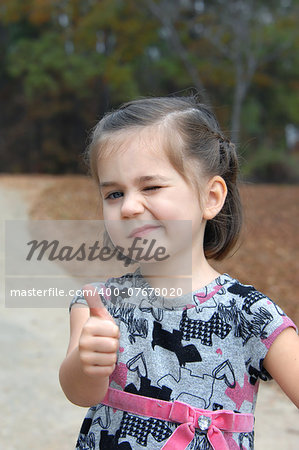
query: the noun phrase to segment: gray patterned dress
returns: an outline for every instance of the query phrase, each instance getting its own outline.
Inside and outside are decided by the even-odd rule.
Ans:
[[[225,274],[220,276],[204,288],[174,299],[155,296],[138,269],[119,278],[111,278],[105,283],[93,283],[97,288],[105,305],[119,327],[121,335],[116,368],[110,378],[110,387],[139,395],[170,401],[178,400],[194,407],[213,411],[225,409],[241,413],[254,413],[256,398],[260,380],[268,381],[271,377],[263,367],[263,361],[269,348],[281,331],[288,327],[297,328],[294,324],[275,303],[251,286],[245,285]],[[76,445],[76,449],[121,449],[128,450],[161,449],[179,424],[133,414],[99,404],[89,409],[83,422]],[[253,432],[247,433],[223,432],[229,449],[254,449]],[[187,448],[206,450],[211,449],[206,433],[196,429],[194,438]],[[87,303],[81,295],[74,297],[71,303]]]

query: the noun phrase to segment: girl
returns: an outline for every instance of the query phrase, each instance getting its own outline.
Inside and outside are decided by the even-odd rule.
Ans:
[[[224,258],[235,245],[241,230],[241,209],[237,184],[238,163],[234,145],[223,135],[213,114],[193,97],[143,99],[131,102],[104,117],[94,129],[88,155],[91,171],[100,186],[104,221],[110,240],[128,255],[130,246],[151,241],[165,250],[149,261],[141,260],[136,270],[117,278],[110,278],[105,284],[95,283],[84,288],[81,295],[72,300],[70,313],[71,331],[69,348],[60,370],[60,383],[68,399],[78,405],[90,408],[82,425],[77,444],[77,449],[186,449],[253,449],[253,417],[259,381],[274,378],[295,405],[299,408],[299,341],[294,324],[277,305],[255,289],[213,269],[207,260]],[[189,261],[192,282],[189,287],[185,271]]]

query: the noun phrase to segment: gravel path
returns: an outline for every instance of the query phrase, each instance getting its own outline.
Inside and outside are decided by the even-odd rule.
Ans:
[[[73,449],[81,422],[86,411],[69,403],[60,389],[58,378],[59,365],[64,356],[68,339],[68,309],[16,308],[12,309],[4,307],[4,293],[3,282],[1,282],[0,303],[0,334],[1,366],[0,379],[1,383],[0,398],[1,423],[0,432],[0,448],[11,450],[66,450]],[[299,412],[279,389],[274,382],[261,384],[256,417],[256,450],[299,450]],[[4,233],[3,220],[8,219],[27,219],[27,205],[22,193],[4,186],[0,178],[1,243],[0,262],[2,280],[4,276]]]
[[[58,377],[58,368],[65,354],[68,341],[68,309],[36,308],[5,308],[4,303],[4,295],[3,282],[1,282],[0,317],[0,335],[1,363],[0,380],[1,384],[0,397],[1,424],[0,431],[0,448],[11,450],[69,450],[73,449],[85,410],[75,406],[67,401],[59,386]],[[27,219],[27,206],[19,192],[3,188],[0,181],[1,240],[1,248],[0,259],[2,279],[4,272],[4,234],[3,219]]]

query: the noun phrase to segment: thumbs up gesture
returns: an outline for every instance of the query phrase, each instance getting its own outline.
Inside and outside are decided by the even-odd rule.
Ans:
[[[87,375],[92,376],[108,377],[114,371],[117,358],[117,352],[119,345],[119,339],[120,335],[118,327],[109,313],[102,303],[100,296],[95,287],[87,284],[83,289],[85,298],[88,304],[91,315],[83,327],[79,341],[79,354],[83,372]]]

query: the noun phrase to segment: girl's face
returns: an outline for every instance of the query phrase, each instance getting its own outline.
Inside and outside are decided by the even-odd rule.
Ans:
[[[121,139],[116,140],[120,143],[120,149],[112,152],[109,156],[101,158],[98,165],[98,172],[100,183],[100,190],[103,201],[103,215],[107,230],[114,245],[127,249],[132,245],[134,239],[138,238],[138,244],[146,249],[152,241],[156,239],[155,244],[167,248],[167,254],[188,254],[191,262],[192,250],[202,252],[202,246],[205,223],[200,206],[198,192],[187,183],[171,164],[161,148],[158,132],[142,132],[121,133]],[[111,143],[115,147],[115,140]]]

